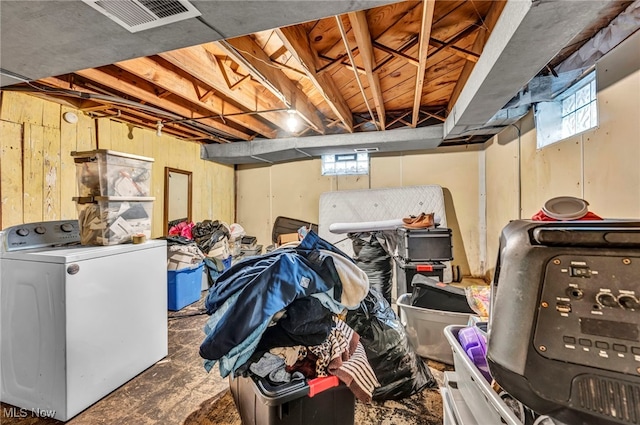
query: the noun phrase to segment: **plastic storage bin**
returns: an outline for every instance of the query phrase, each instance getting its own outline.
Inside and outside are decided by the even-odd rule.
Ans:
[[[403,294],[397,301],[400,314],[400,319],[405,327],[409,340],[419,356],[450,364],[454,363],[453,355],[449,344],[445,338],[443,331],[446,326],[453,324],[462,325],[466,325],[469,320],[470,314],[428,309],[412,306],[410,303],[411,294]]]
[[[168,290],[168,309],[174,311],[180,310],[186,306],[200,300],[204,262],[191,267],[178,270],[171,270],[167,271]]]
[[[155,198],[151,197],[142,198],[106,197],[78,197],[74,199],[77,203],[81,245],[112,245],[130,242],[133,235],[144,234],[148,240],[151,236],[153,204]]]
[[[394,264],[397,287],[397,296],[398,296],[411,291],[411,284],[413,279],[416,275],[420,275],[435,278],[442,282],[443,280],[445,265],[441,263],[433,262],[421,262],[416,263],[406,261],[400,257],[394,257]]]
[[[154,159],[141,156],[101,149],[89,151],[77,152],[71,152],[76,166],[76,174],[78,186],[78,192],[80,196],[111,196],[134,197],[148,197],[151,193],[151,169]]]
[[[454,372],[444,372],[444,385],[440,389],[441,394],[443,401],[443,425],[484,425],[477,422],[469,408],[465,402],[463,397],[457,385],[457,374]]]
[[[310,387],[300,381],[301,385],[290,388],[276,389],[259,387],[252,378],[238,377],[230,380],[230,389],[241,418],[243,425],[352,425],[354,421],[355,399],[353,393],[343,384],[327,389],[309,397]]]
[[[464,351],[458,340],[459,331],[465,326],[450,325],[444,328],[444,333],[453,353],[454,365],[457,378],[457,386],[461,393],[465,402],[468,406],[478,424],[496,424],[519,425],[523,423],[492,388]]]

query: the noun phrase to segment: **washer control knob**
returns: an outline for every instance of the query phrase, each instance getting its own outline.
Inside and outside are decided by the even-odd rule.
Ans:
[[[65,223],[61,225],[61,230],[64,232],[72,232],[73,230],[73,225],[70,223]]]
[[[21,228],[16,231],[16,232],[19,236],[24,237],[25,237],[29,234],[29,230],[25,228]]]
[[[45,233],[46,231],[45,227],[39,226],[34,229],[37,234],[41,235]]]

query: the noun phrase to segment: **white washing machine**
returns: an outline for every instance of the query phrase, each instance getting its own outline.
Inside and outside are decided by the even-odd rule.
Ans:
[[[167,355],[167,297],[166,242],[153,240],[144,243],[97,247],[71,245],[79,243],[78,222],[74,220],[36,223],[12,227],[1,232],[2,246],[0,255],[0,401],[31,411],[37,411],[65,422]]]

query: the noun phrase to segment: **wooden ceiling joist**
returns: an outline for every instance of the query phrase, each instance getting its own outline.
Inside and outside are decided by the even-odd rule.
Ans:
[[[179,102],[173,99],[166,98],[161,100],[149,90],[142,89],[145,85],[153,89],[152,85],[141,80],[133,81],[134,80],[127,81],[127,76],[122,74],[117,76],[105,71],[109,67],[104,67],[100,69],[87,69],[75,72],[76,74],[87,79],[135,97],[153,106],[164,109],[174,114],[187,118],[201,118],[209,115],[206,111],[185,102]],[[198,120],[202,124],[208,126],[226,134],[230,134],[225,130],[230,127],[211,118]],[[243,136],[243,140],[248,140],[252,137],[247,134],[241,133]]]
[[[212,89],[204,85],[195,79],[188,79],[182,76],[172,64],[158,62],[149,57],[144,57],[116,63],[116,66],[128,72],[156,85],[169,92],[210,111],[209,115],[216,114],[222,116],[226,113],[232,114],[244,111],[213,95],[206,96],[206,93],[212,93]],[[228,119],[268,138],[276,137],[273,129],[254,117],[248,116],[234,116]],[[240,138],[240,133],[234,130],[230,134]]]
[[[376,65],[371,37],[369,30],[366,16],[366,12],[362,11],[352,12],[348,14],[358,47],[360,55],[372,95],[378,118],[381,131],[386,128],[386,118],[384,102],[378,74],[373,71]]]
[[[204,45],[195,46],[159,54],[162,58],[189,73],[227,98],[230,99],[249,111],[267,111],[284,107],[279,101],[272,101],[271,97],[261,96],[247,80],[233,89],[229,89],[221,70],[225,65],[216,61],[216,56],[225,54],[211,43]],[[286,131],[287,126],[285,113],[266,112],[259,116]]]
[[[310,43],[308,35],[301,27],[294,26],[277,29],[276,33],[292,55],[302,64],[309,78],[328,104],[333,112],[343,123],[345,127],[349,132],[353,132],[353,119],[351,111],[344,98],[329,75],[326,73],[320,74],[316,72],[319,62],[318,54],[310,47]]]
[[[298,114],[302,118],[316,131],[322,134],[325,133],[324,125],[316,109],[306,96],[286,75],[283,71],[273,66],[269,57],[251,37],[246,36],[232,39],[222,42],[215,43],[226,53],[235,60],[240,62],[244,61],[248,62],[250,66],[249,73],[256,79],[266,82],[266,86],[277,96],[283,98]]]
[[[416,79],[411,126],[415,128],[417,126],[420,109],[427,60],[431,30],[435,6],[435,0],[423,0],[422,21],[419,39],[419,65],[416,74]]]

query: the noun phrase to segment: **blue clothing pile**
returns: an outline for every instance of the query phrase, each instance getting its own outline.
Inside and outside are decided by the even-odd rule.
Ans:
[[[254,352],[263,334],[276,314],[285,309],[297,299],[313,296],[329,310],[336,313],[348,308],[356,308],[368,290],[368,280],[345,281],[352,271],[345,272],[345,265],[357,269],[352,259],[331,244],[318,237],[316,233],[310,231],[297,247],[277,250],[263,256],[251,257],[236,264],[222,274],[211,288],[205,303],[207,313],[211,315],[205,326],[206,336],[200,347],[200,354],[205,360],[205,369],[210,370],[218,361],[221,375],[225,377],[246,363]],[[363,297],[353,297],[354,293]]]

